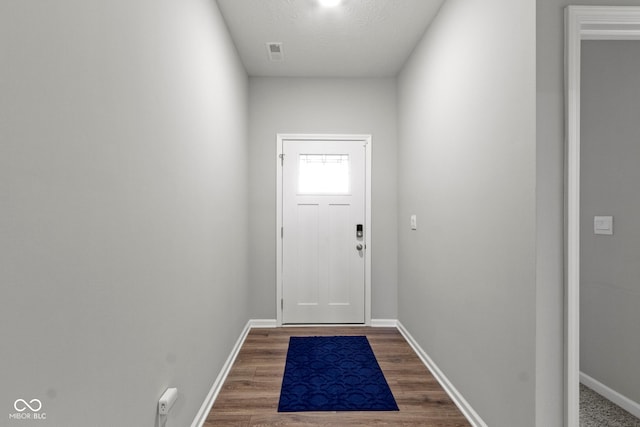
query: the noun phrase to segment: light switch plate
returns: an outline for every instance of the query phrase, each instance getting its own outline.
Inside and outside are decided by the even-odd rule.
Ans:
[[[417,217],[414,213],[410,218],[410,225],[412,230],[417,230]]]
[[[613,216],[594,216],[594,234],[605,235],[613,235]]]

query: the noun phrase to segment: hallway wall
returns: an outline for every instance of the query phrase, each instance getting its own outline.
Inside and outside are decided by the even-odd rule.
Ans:
[[[395,79],[271,78],[251,77],[249,86],[250,102],[250,241],[252,318],[276,318],[276,204],[276,133],[345,133],[372,134],[372,318],[397,319],[397,201],[396,94]]]
[[[400,75],[398,87],[399,168],[399,319],[486,423],[491,427],[535,426],[535,347],[536,319],[535,244],[535,2],[448,0]],[[413,232],[409,226],[410,214],[416,214],[418,229]]]
[[[166,425],[190,425],[248,319],[247,258],[247,77],[213,0],[55,0],[0,1],[0,275],[2,307],[0,311],[0,401],[4,426],[15,399],[40,399],[47,421],[16,421],[15,425],[88,426],[156,426],[158,399],[167,387],[178,387],[179,396]]]

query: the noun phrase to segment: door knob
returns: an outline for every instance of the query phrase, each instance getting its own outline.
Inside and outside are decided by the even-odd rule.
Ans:
[[[361,244],[357,244],[356,247],[357,250],[360,251],[363,249],[363,245]]]

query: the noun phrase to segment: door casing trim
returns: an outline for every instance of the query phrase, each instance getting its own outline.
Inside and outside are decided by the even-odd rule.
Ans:
[[[282,326],[282,307],[281,302],[283,294],[282,281],[282,270],[283,266],[281,230],[283,226],[283,202],[282,191],[283,175],[281,157],[283,153],[283,142],[289,140],[314,142],[312,141],[362,141],[365,148],[365,241],[366,248],[365,253],[365,293],[364,297],[365,311],[365,320],[364,325],[371,326],[371,253],[372,249],[371,240],[372,231],[371,222],[371,202],[372,138],[370,134],[294,134],[278,133],[276,139],[277,148],[276,165],[276,226],[275,230],[276,246],[276,323],[278,327]]]

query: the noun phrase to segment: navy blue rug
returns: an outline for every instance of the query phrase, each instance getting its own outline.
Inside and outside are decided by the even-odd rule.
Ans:
[[[398,407],[370,346],[366,336],[336,336],[332,337],[290,337],[289,345],[278,410],[280,412],[322,411],[397,411]]]

